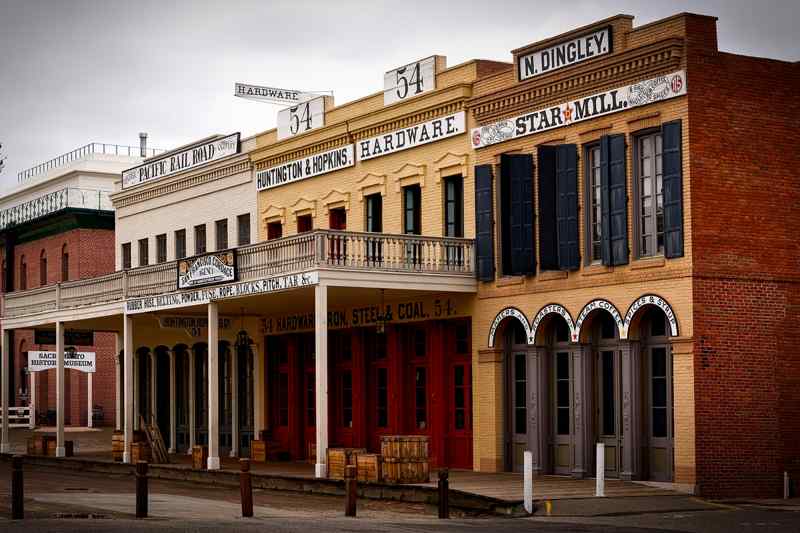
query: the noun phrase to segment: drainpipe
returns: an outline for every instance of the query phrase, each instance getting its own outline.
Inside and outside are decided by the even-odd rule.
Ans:
[[[140,156],[145,159],[147,152],[147,133],[145,132],[141,132],[139,133],[140,145]]]

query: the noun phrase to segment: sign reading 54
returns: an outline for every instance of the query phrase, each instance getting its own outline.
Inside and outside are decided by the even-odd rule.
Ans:
[[[389,105],[424,93],[435,89],[435,79],[437,63],[437,56],[433,56],[394,69],[385,73],[384,78],[384,105]]]
[[[324,108],[325,110],[324,96],[319,96],[296,105],[279,111],[277,123],[278,135],[279,140],[294,136],[324,126]]]

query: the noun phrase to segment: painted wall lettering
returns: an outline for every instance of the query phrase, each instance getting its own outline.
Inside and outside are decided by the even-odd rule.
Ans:
[[[436,73],[436,57],[432,56],[389,71],[384,74],[384,105],[390,105],[400,101],[415,97],[435,89]]]
[[[265,190],[345,168],[355,165],[354,150],[354,145],[350,144],[345,146],[289,162],[256,172],[257,190]]]
[[[463,111],[442,117],[377,136],[362,140],[357,143],[358,160],[365,160],[412,148],[454,136],[465,132],[465,113]]]
[[[521,81],[610,53],[612,49],[612,35],[610,26],[595,31],[583,36],[559,43],[518,57],[518,64],[519,80]]]

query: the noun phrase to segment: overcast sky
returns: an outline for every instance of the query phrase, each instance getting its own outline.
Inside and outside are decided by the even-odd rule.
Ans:
[[[274,127],[277,106],[233,98],[234,81],[306,90],[333,90],[337,105],[381,90],[384,71],[434,53],[447,56],[449,66],[474,58],[510,61],[512,49],[618,13],[634,14],[636,26],[683,11],[717,15],[720,48],[726,51],[796,61],[800,58],[800,0],[590,1],[493,0],[293,1],[59,0],[0,0],[0,142],[7,157],[6,169],[0,177],[0,189],[15,185],[17,172],[93,141],[136,146],[140,130],[149,133],[150,147],[169,148],[215,133],[242,132],[244,137]]]

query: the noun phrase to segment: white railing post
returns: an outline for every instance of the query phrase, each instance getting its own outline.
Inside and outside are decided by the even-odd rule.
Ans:
[[[524,451],[524,508],[528,514],[533,514],[533,470],[532,451]]]
[[[605,455],[604,443],[597,443],[596,460],[596,490],[595,497],[605,497],[604,491]]]

